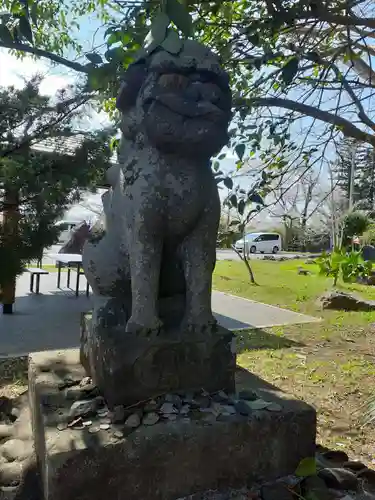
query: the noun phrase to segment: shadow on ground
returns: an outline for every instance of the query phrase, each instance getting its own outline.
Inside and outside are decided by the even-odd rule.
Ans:
[[[296,347],[302,347],[304,344],[299,343],[290,339],[272,334],[262,329],[255,329],[243,330],[236,333],[237,354],[250,350],[271,349],[273,350]]]

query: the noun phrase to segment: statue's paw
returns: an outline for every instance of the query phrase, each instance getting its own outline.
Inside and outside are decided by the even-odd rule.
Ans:
[[[126,332],[134,334],[140,336],[146,337],[159,334],[161,330],[163,325],[161,321],[157,317],[153,318],[148,321],[134,319],[132,316],[127,323],[126,328]]]
[[[197,316],[192,316],[186,317],[183,321],[181,325],[181,331],[184,333],[191,333],[195,334],[208,333],[214,333],[217,328],[217,321],[213,315],[208,313],[206,314],[201,314]]]

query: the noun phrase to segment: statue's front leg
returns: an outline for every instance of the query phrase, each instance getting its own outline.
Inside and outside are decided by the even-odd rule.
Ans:
[[[216,256],[216,248],[217,230],[220,214],[220,204],[219,199],[214,195],[197,225],[184,241],[181,247],[182,258],[184,267],[186,286],[186,300],[185,313],[182,325],[185,331],[192,331],[196,332],[209,331],[216,325],[216,321],[212,313],[211,303],[212,283],[212,274],[215,266]]]
[[[131,275],[131,283],[132,303],[131,316],[126,327],[126,331],[143,335],[148,335],[152,333],[157,333],[161,327],[161,323],[157,313],[159,281],[162,251],[162,239],[152,230],[146,226],[139,225],[132,228],[129,240],[129,255]]]

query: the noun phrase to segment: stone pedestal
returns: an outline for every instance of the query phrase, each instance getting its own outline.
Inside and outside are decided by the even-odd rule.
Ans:
[[[233,333],[217,325],[215,333],[183,336],[173,329],[157,336],[149,337],[142,337],[126,333],[123,327],[92,327],[91,314],[84,314],[81,323],[81,361],[111,408],[117,405],[131,405],[140,401],[150,399],[160,394],[176,391],[195,391],[203,387],[210,392],[223,390],[229,393],[234,392],[235,387],[234,380],[236,361],[234,338]]]
[[[267,410],[253,411],[247,416],[236,414],[222,419],[218,416],[207,420],[207,413],[192,414],[191,418],[181,415],[174,421],[161,421],[151,426],[141,425],[135,430],[130,429],[124,435],[112,424],[95,433],[90,432],[90,428],[57,430],[57,425],[67,419],[71,404],[66,398],[60,384],[62,379],[78,379],[85,374],[80,362],[78,349],[61,352],[36,353],[30,356],[29,372],[30,394],[36,453],[43,480],[45,500],[102,500],[107,497],[119,500],[173,500],[192,493],[214,489],[236,488],[262,481],[270,480],[293,473],[301,459],[314,455],[316,418],[314,409],[304,403],[288,397],[245,371],[240,371],[239,389],[256,390],[261,399],[275,403],[272,412]],[[92,425],[96,425],[95,415],[92,419]]]

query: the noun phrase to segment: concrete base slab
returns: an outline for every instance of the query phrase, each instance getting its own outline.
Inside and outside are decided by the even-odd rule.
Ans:
[[[313,408],[302,402],[289,397],[244,370],[239,371],[239,385],[241,389],[255,389],[260,397],[269,402],[277,403],[272,411],[263,410],[253,411],[247,416],[232,415],[223,420],[179,417],[174,421],[160,421],[153,426],[140,425],[136,430],[120,433],[114,425],[102,425],[102,429],[92,434],[87,426],[80,429],[64,428],[72,402],[68,401],[60,385],[62,380],[76,380],[84,376],[84,370],[80,364],[78,349],[31,354],[29,360],[29,379],[31,408],[37,460],[42,474],[45,500],[102,500],[109,497],[118,500],[174,500],[179,497],[201,491],[241,487],[287,475],[294,472],[301,459],[315,455],[316,414]]]

